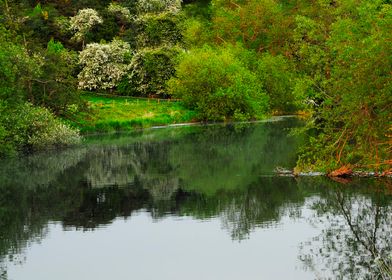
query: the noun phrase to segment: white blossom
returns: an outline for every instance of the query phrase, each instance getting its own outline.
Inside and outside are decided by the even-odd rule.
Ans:
[[[182,0],[138,0],[137,8],[138,8],[139,13],[148,13],[165,12],[178,13],[181,9],[181,4]]]
[[[88,8],[86,9],[79,10],[77,15],[73,17],[70,18],[70,28],[75,34],[73,38],[77,41],[82,41],[87,32],[91,30],[93,26],[103,23],[103,19],[99,16],[98,12],[93,9],[89,8]]]
[[[83,66],[83,70],[78,74],[79,88],[92,90],[95,89],[109,89],[114,88],[126,73],[128,69],[127,56],[130,56],[130,45],[122,40],[114,39],[111,43],[105,44],[100,44],[96,43],[88,44],[84,50],[80,52],[79,63]]]

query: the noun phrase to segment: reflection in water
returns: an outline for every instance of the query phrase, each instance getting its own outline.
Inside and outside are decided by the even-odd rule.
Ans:
[[[240,241],[252,237],[252,232],[260,228],[279,231],[279,224],[287,219],[298,220],[306,218],[307,222],[320,229],[321,234],[310,241],[304,241],[299,252],[306,269],[313,271],[317,277],[350,278],[379,277],[382,264],[388,266],[388,255],[391,251],[392,205],[390,181],[362,180],[343,185],[321,178],[285,178],[272,176],[275,166],[290,167],[294,166],[299,138],[289,137],[287,128],[299,125],[296,119],[287,119],[278,122],[244,125],[193,127],[145,131],[136,134],[104,137],[89,140],[84,146],[56,153],[29,156],[22,160],[17,159],[0,162],[0,258],[23,262],[23,250],[28,250],[31,244],[46,238],[49,222],[60,222],[65,230],[92,230],[98,227],[109,226],[116,217],[129,217],[141,210],[148,211],[155,221],[170,216],[188,216],[200,220],[219,219],[225,232],[229,233],[232,239]],[[7,268],[5,264],[2,272],[5,279]],[[303,213],[312,208],[311,215]]]
[[[311,206],[315,211],[314,216],[310,217],[310,222],[318,225],[322,233],[302,247],[303,251],[301,257],[307,268],[319,272],[323,270],[330,272],[335,279],[373,279],[377,278],[388,279],[392,270],[392,210],[391,197],[384,192],[390,192],[392,182],[388,180],[367,180],[351,183],[350,188],[340,186],[336,187],[333,186],[323,193],[323,196],[314,201]],[[373,191],[369,193],[369,189],[361,188],[361,185],[370,185]]]

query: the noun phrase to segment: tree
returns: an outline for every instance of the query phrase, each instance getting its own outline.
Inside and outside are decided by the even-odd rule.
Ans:
[[[137,5],[138,14],[134,22],[136,26],[136,50],[129,67],[128,75],[124,77],[119,86],[120,92],[125,95],[152,96],[167,97],[166,86],[166,82],[175,74],[176,58],[181,51],[178,46],[182,38],[181,31],[179,27],[179,23],[181,18],[179,12],[181,8],[181,1],[177,0],[140,0]]]
[[[79,84],[79,88],[92,90],[95,89],[113,89],[123,77],[127,73],[129,61],[131,57],[131,52],[129,44],[123,41],[116,39],[114,39],[111,43],[101,44],[96,43],[88,44],[84,50],[80,52],[79,63],[83,68],[78,76]]]
[[[27,49],[16,41],[17,39],[6,29],[0,25],[0,99],[9,104],[18,104],[32,98],[33,90],[33,80],[37,79],[41,72],[40,64],[41,66],[43,59],[39,54],[30,55]]]
[[[137,4],[137,8],[138,14],[155,13],[161,13],[166,11],[172,13],[178,13],[181,9],[181,0],[139,0]]]
[[[99,16],[98,12],[93,9],[89,8],[85,9],[83,9],[79,10],[76,16],[70,18],[70,29],[75,33],[73,37],[74,40],[78,42],[82,42],[84,48],[84,44],[85,38],[87,34],[95,25],[103,23],[103,19]]]
[[[270,108],[276,112],[285,113],[294,112],[300,108],[299,100],[294,94],[294,88],[295,74],[291,63],[283,55],[274,56],[269,53],[264,53],[258,61],[257,69],[256,72],[262,83],[266,93],[268,94],[270,102]]]
[[[242,1],[212,0],[213,16],[213,28],[217,43],[231,42],[230,43],[240,42],[245,46],[260,52],[267,50],[275,53],[284,47],[289,36],[288,33],[290,21],[286,20],[280,4],[274,0],[244,0]]]
[[[166,82],[175,74],[176,58],[181,50],[178,48],[160,47],[162,48],[145,48],[140,50],[133,56],[130,64],[129,65],[129,72],[120,83],[118,88],[120,92],[125,95],[152,96],[167,97],[166,86]]]
[[[108,7],[108,11],[112,14],[116,16],[118,18],[124,23],[130,22],[132,20],[132,16],[128,8],[122,6],[116,3],[110,3]]]
[[[200,49],[195,49],[190,52],[183,55],[177,68],[176,77],[169,80],[169,93],[178,98],[182,98],[185,105],[198,111],[200,119],[209,120],[245,120],[259,117],[267,111],[268,105],[268,97],[263,90],[262,85],[256,75],[246,68],[242,62],[237,58],[229,47],[225,48],[216,49],[206,46]]]
[[[392,100],[392,82],[390,75],[392,68],[391,64],[392,48],[388,42],[392,39],[389,29],[392,23],[391,5],[383,5],[379,2],[363,1],[360,6],[355,8],[352,12],[353,17],[339,19],[331,27],[331,34],[326,43],[330,51],[332,69],[329,78],[324,84],[323,101],[318,112],[318,116],[322,121],[315,124],[320,133],[312,139],[312,145],[308,147],[307,152],[300,160],[300,166],[323,167],[330,170],[345,165],[358,168],[370,168],[379,171],[390,168],[391,136],[388,131],[392,122],[391,108]]]

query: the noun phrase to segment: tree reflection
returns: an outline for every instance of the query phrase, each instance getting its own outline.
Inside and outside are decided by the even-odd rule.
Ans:
[[[303,244],[301,257],[307,268],[312,269],[320,275],[324,274],[335,279],[390,279],[392,270],[391,256],[392,248],[392,212],[391,197],[385,194],[390,187],[391,181],[387,180],[366,180],[369,190],[362,188],[361,181],[357,180],[349,185],[336,185],[330,184],[328,191],[324,192],[322,198],[310,204],[316,212],[315,216],[311,218],[311,222],[317,221],[317,226],[322,226],[322,233],[307,244]],[[369,189],[373,190],[370,194]]]

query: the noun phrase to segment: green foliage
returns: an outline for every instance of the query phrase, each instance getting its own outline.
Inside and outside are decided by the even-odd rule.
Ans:
[[[161,13],[159,14],[147,14],[139,17],[136,23],[138,30],[137,40],[137,44],[138,48],[151,47],[155,47],[163,45],[174,45],[182,40],[182,36],[181,35],[181,31],[178,26],[180,19],[177,14],[167,13]]]
[[[293,92],[294,88],[294,74],[288,60],[284,57],[280,55],[278,56],[274,56],[268,53],[264,53],[258,62],[257,73],[263,84],[265,90],[269,97],[271,109],[282,113],[294,112],[298,109],[296,97],[295,97]]]
[[[57,115],[65,115],[68,107],[73,104],[81,105],[81,101],[76,86],[75,72],[77,65],[77,54],[64,48],[62,43],[52,40],[48,42],[47,49],[42,53],[43,57],[41,62],[39,75],[33,80],[29,97],[29,101],[36,105],[42,106],[48,108]]]
[[[156,48],[152,49],[148,48],[139,50],[133,57],[129,67],[129,73],[121,82],[118,87],[119,92],[124,95],[153,96],[166,97],[167,95],[165,88],[166,83],[175,73],[176,58],[180,50],[177,48],[173,48],[164,47],[160,48]]]
[[[388,42],[392,39],[390,31],[392,20],[391,6],[363,1],[361,5],[354,10],[359,18],[343,18],[336,21],[332,26],[331,35],[327,42],[333,56],[331,75],[326,86],[327,93],[317,116],[323,121],[313,124],[322,132],[313,138],[313,145],[309,147],[299,163],[303,167],[311,167],[333,169],[343,165],[350,165],[357,168],[368,168],[379,170],[387,169],[390,164],[390,146],[391,140],[390,125],[392,121],[391,107],[392,101],[392,82],[390,75],[392,68],[391,64],[392,48]]]
[[[30,15],[29,15],[30,17],[39,16],[41,15],[43,11],[40,3],[38,3],[34,8]]]
[[[216,49],[206,46],[200,49],[195,49],[190,52],[183,55],[180,63],[177,69],[176,78],[169,80],[169,93],[178,98],[182,98],[185,104],[190,108],[196,109],[202,119],[207,120],[230,120],[228,119],[242,120],[258,118],[267,111],[268,103],[268,98],[262,89],[262,85],[254,74],[232,53],[230,48],[224,48]]]
[[[98,131],[102,132],[123,131],[132,130],[136,128],[145,128],[153,126],[164,125],[175,123],[188,123],[195,120],[195,113],[191,110],[184,108],[181,102],[167,100],[143,99],[103,96],[95,96],[91,95],[83,95],[83,97],[88,103],[89,110],[85,112],[77,112],[73,117],[72,125],[78,127],[83,132],[94,132]]]
[[[47,50],[48,54],[57,54],[62,52],[63,50],[64,52],[64,47],[62,43],[56,41],[52,39],[48,42],[47,46]]]
[[[108,12],[112,14],[117,18],[124,24],[130,22],[132,19],[132,17],[129,9],[119,4],[115,3],[110,3],[108,7]]]
[[[61,43],[51,40],[48,44],[47,50],[42,52],[42,56],[38,54],[30,55],[25,47],[13,42],[8,32],[4,31],[0,36],[0,101],[1,105],[0,116],[0,154],[7,154],[22,150],[39,149],[73,142],[78,133],[61,124],[47,109],[26,104],[26,101],[49,108],[58,115],[64,115],[68,106],[80,102],[72,75],[73,70],[72,66],[76,62],[71,52],[64,49]]]
[[[97,42],[109,42],[116,38],[123,39],[125,31],[130,27],[130,22],[122,20],[122,15],[120,18],[118,14],[111,13],[107,8],[100,12],[100,16],[102,17],[103,24],[95,25],[86,35],[86,42],[90,43]],[[134,37],[130,40],[134,42]]]
[[[80,139],[78,131],[73,129],[62,123],[51,113],[47,109],[40,107],[33,107],[30,103],[26,103],[10,107],[1,102],[0,103],[1,112],[0,117],[0,139],[1,147],[0,152],[2,155],[15,153],[16,151],[39,150],[68,145],[79,143]]]
[[[183,33],[182,31],[184,45],[190,48],[193,47],[200,47],[207,43],[211,41],[212,37],[212,33],[209,29],[209,22],[205,20],[193,18],[190,18],[182,23]]]
[[[285,40],[288,36],[290,21],[286,19],[279,1],[271,0],[247,0],[234,2],[227,0],[212,0],[213,18],[212,17],[213,29],[217,42],[222,43],[229,42],[231,43],[240,42],[245,46],[260,52],[267,49],[274,53],[283,49],[286,43]]]
[[[78,103],[79,99],[76,91],[75,80],[73,77],[76,65],[76,58],[74,53],[65,49],[60,42],[52,40],[48,42],[47,49],[43,50],[41,54],[36,53],[31,56],[27,49],[19,44],[12,42],[10,36],[5,31],[0,37],[0,95],[1,99],[9,103],[21,103],[26,101],[30,101],[34,104],[47,107],[57,114],[63,114],[66,108],[69,104]]]
[[[18,103],[25,99],[28,91],[31,87],[31,80],[39,75],[39,69],[38,58],[30,56],[25,48],[18,44],[13,43],[11,35],[6,29],[0,26],[0,98],[10,103]]]

